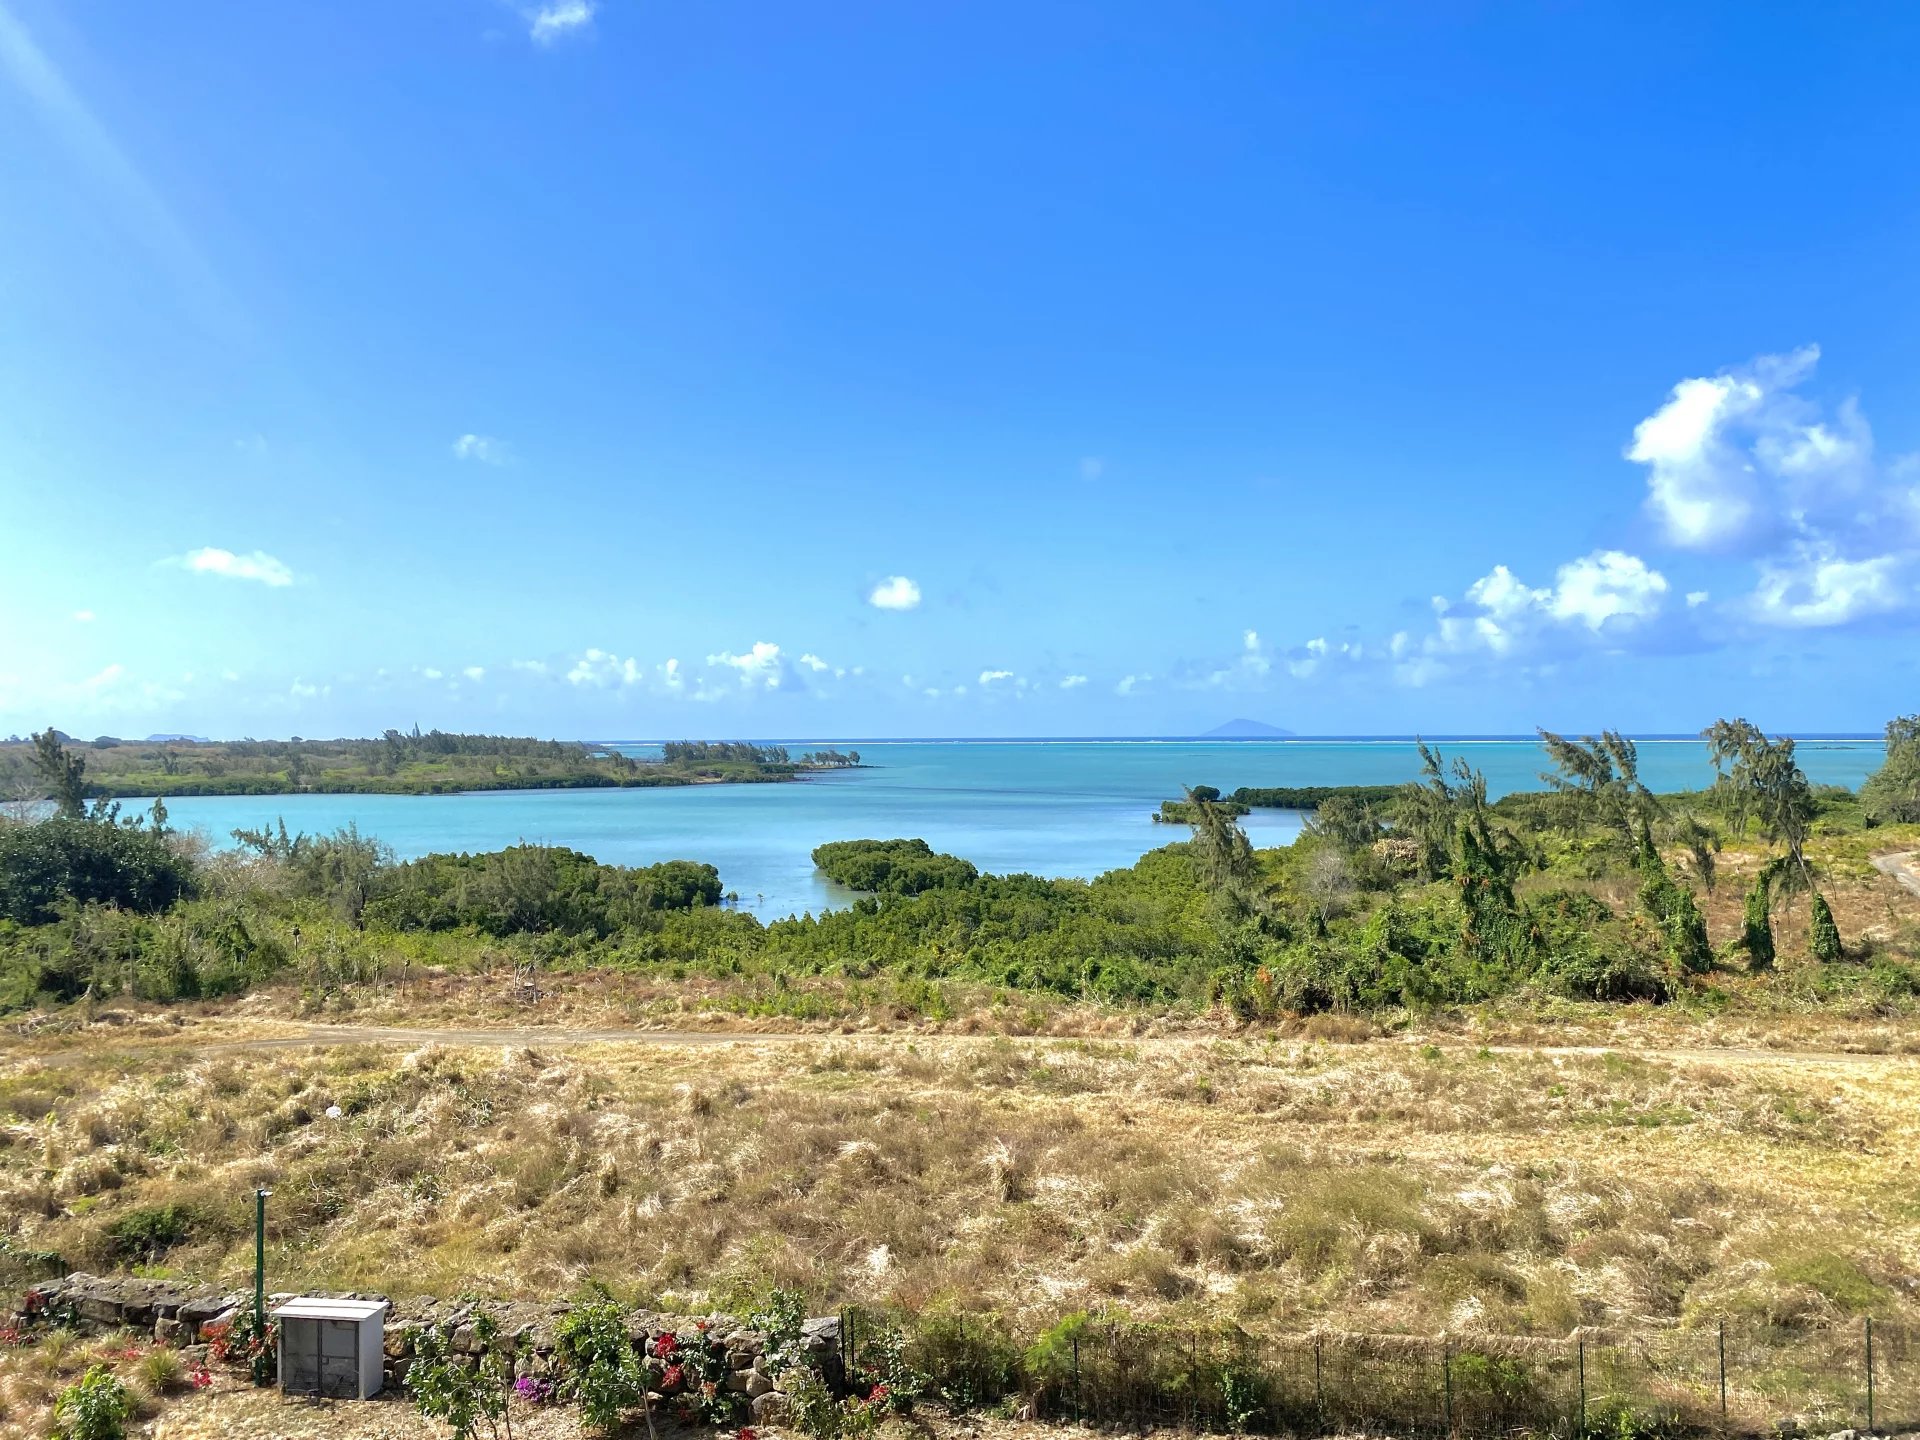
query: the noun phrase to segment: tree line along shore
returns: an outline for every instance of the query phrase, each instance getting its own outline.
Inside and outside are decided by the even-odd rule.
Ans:
[[[859,753],[825,749],[793,755],[784,747],[737,742],[669,741],[658,759],[641,759],[588,743],[418,730],[408,732],[390,728],[375,738],[208,741],[176,737],[133,742],[105,736],[82,742],[55,731],[0,741],[0,798],[17,802],[47,793],[49,773],[44,748],[54,743],[80,765],[84,797],[110,799],[311,793],[447,794],[514,789],[628,788],[790,781],[811,772],[859,766]]]

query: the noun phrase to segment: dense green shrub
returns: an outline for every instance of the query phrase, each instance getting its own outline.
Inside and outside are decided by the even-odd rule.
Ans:
[[[24,925],[42,925],[54,919],[64,903],[108,904],[147,914],[162,911],[197,892],[197,881],[191,864],[170,847],[165,836],[138,825],[126,825],[107,820],[56,818],[37,823],[0,822],[0,917]]]
[[[557,1326],[555,1355],[562,1369],[562,1393],[579,1405],[584,1422],[591,1428],[609,1435],[617,1430],[625,1414],[646,1404],[647,1377],[619,1306],[608,1299],[575,1305]]]
[[[196,1217],[187,1207],[170,1203],[162,1205],[138,1207],[125,1212],[108,1227],[106,1233],[118,1258],[151,1264],[172,1248],[189,1240],[195,1229]]]
[[[1666,1000],[1672,989],[1657,955],[1647,953],[1633,929],[1619,920],[1604,902],[1581,891],[1555,890],[1535,896],[1527,910],[1539,959],[1537,975],[1547,988],[1572,998],[1606,1001]]]
[[[855,840],[823,844],[812,851],[813,862],[836,883],[855,890],[892,895],[914,895],[930,889],[971,885],[979,876],[971,862],[935,851],[922,839],[889,840]]]
[[[133,1412],[133,1398],[126,1386],[103,1365],[95,1364],[57,1398],[53,1410],[56,1432],[66,1440],[124,1440],[127,1423]]]
[[[377,879],[364,913],[365,922],[403,930],[443,930],[467,926],[495,936],[548,932],[607,936],[644,923],[657,912],[718,904],[722,894],[718,872],[710,865],[680,860],[635,868],[599,864],[591,856],[563,847],[521,845],[490,853],[429,856],[393,867]]]

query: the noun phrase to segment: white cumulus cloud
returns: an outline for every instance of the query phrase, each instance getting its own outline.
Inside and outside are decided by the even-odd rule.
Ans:
[[[1075,689],[1086,685],[1089,680],[1088,676],[1081,674],[1070,674],[1061,679],[1059,683],[1059,689]]]
[[[290,586],[294,581],[293,571],[283,562],[259,549],[243,555],[218,547],[200,547],[173,561],[191,572],[257,582],[276,588]]]
[[[1788,558],[1763,562],[1756,588],[1745,604],[1746,614],[1762,623],[1795,628],[1831,627],[1903,609],[1912,601],[1911,587],[1904,576],[1908,566],[1901,556],[1884,555],[1851,561],[1838,556],[1829,545],[1803,544]]]
[[[874,586],[868,596],[868,603],[875,607],[887,610],[903,611],[913,609],[919,605],[922,597],[920,587],[911,579],[905,576],[895,575],[887,577]]]
[[[782,683],[788,668],[782,656],[781,646],[761,640],[743,654],[724,652],[707,656],[707,665],[730,667],[738,671],[742,685],[750,687],[758,686],[776,690]]]
[[[539,44],[549,45],[569,36],[581,34],[591,29],[597,8],[594,0],[551,0],[527,12],[530,38]]]

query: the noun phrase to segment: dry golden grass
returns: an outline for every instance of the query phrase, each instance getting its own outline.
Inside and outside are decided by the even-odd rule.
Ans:
[[[1920,1064],[1891,1056],[1545,1054],[1484,1050],[1478,1038],[1333,1044],[1275,1038],[1016,1040],[909,1035],[566,1050],[359,1047],[196,1056],[195,1026],[128,1065],[107,1054],[12,1060],[0,1074],[0,1215],[16,1241],[94,1268],[149,1261],[173,1274],[237,1282],[250,1268],[250,1190],[273,1187],[272,1283],[422,1293],[548,1294],[595,1278],[623,1295],[693,1308],[727,1304],[767,1279],[804,1289],[819,1308],[845,1300],[994,1309],[1033,1329],[1066,1310],[1116,1304],[1141,1314],[1228,1316],[1261,1331],[1311,1328],[1564,1334],[1574,1324],[1687,1325],[1719,1314],[1805,1328],[1859,1315],[1915,1319],[1920,1210],[1911,1199],[1920,1149]],[[188,1219],[183,1243],[148,1257],[115,1240],[116,1222],[170,1204]]]

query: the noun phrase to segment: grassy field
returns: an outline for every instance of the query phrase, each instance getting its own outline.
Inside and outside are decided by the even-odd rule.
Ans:
[[[1920,1211],[1911,1198],[1920,1139],[1920,1063],[1901,1055],[1502,1050],[1449,1035],[1337,1045],[1272,1037],[1029,1040],[918,1035],[583,1047],[334,1046],[310,1051],[202,1050],[193,1024],[124,1052],[104,1043],[10,1060],[0,1081],[0,1204],[18,1248],[55,1251],[71,1264],[237,1280],[250,1264],[249,1193],[272,1187],[275,1284],[535,1295],[595,1281],[663,1308],[729,1306],[769,1280],[803,1290],[822,1307],[846,1301],[991,1309],[1035,1328],[1070,1310],[1119,1303],[1140,1314],[1222,1313],[1250,1327],[1565,1334],[1573,1325],[1698,1324],[1713,1316],[1810,1326],[1866,1315],[1914,1318]]]

